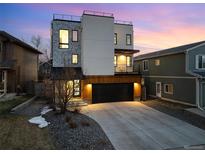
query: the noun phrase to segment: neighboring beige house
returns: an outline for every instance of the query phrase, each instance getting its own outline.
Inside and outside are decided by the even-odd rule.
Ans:
[[[6,32],[4,31],[0,31],[0,94],[4,94],[8,92],[16,92],[17,86],[18,85],[20,85],[23,91],[27,93],[27,88],[25,88],[29,85],[28,83],[32,81],[37,81],[38,77],[38,60],[40,52],[36,49],[22,41],[12,36]]]

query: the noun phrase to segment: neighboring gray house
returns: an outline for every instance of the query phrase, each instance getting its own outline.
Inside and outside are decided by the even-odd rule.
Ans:
[[[178,103],[186,104],[196,106],[200,108],[205,108],[205,41],[194,43],[172,48],[159,51],[147,54],[137,56],[134,61],[135,69],[141,73],[144,80],[144,84],[147,90],[147,95],[153,97],[157,97],[165,100],[172,101]]]

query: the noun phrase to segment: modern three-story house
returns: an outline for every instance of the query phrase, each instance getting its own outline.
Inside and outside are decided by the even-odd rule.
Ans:
[[[109,13],[90,11],[84,11],[81,17],[65,15],[54,14],[51,26],[51,44],[52,50],[51,54],[52,60],[52,76],[53,80],[72,80],[73,86],[73,97],[80,98],[91,103],[125,101],[133,100],[139,97],[141,92],[140,85],[140,77],[133,69],[133,54],[140,51],[138,50],[134,50],[133,45],[133,27],[132,22],[120,21],[115,20],[113,14]],[[75,75],[70,78],[72,79],[65,79],[61,70],[70,69],[75,69]]]
[[[180,46],[155,52],[137,56],[134,61],[136,70],[140,71],[144,80],[145,87],[146,87],[148,96],[156,97],[173,102],[196,106],[200,108],[205,108],[205,41],[204,41],[194,43]]]

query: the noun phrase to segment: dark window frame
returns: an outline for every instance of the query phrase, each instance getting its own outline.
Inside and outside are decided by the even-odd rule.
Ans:
[[[69,37],[70,33],[70,30],[68,29],[59,29],[58,32],[59,38],[59,42],[58,40],[59,44],[59,49],[69,49],[69,43],[70,35]],[[60,40],[60,30],[67,30],[68,32],[68,43],[61,43]],[[61,45],[68,45],[68,47],[66,48],[62,48]]]
[[[117,45],[117,41],[118,43],[117,38],[117,33],[114,33],[114,45]],[[116,38],[116,39],[115,40],[115,38]]]
[[[79,58],[78,60],[79,55],[75,53],[74,52],[71,56],[71,64],[77,65],[79,62]],[[77,63],[73,63],[73,55],[77,55]]]
[[[78,42],[79,41],[78,36],[79,38],[78,31],[79,30],[72,30],[72,42]],[[73,38],[73,32],[76,31],[77,33],[77,41],[74,41]]]
[[[126,34],[126,45],[132,45],[132,40],[131,36],[133,35],[130,34]],[[130,38],[130,44],[128,44],[127,40],[128,42],[127,36],[131,37]]]
[[[149,60],[143,60],[142,62],[143,64],[142,66],[143,68],[142,67],[143,71],[149,71]],[[147,63],[147,68],[145,68],[145,67]]]

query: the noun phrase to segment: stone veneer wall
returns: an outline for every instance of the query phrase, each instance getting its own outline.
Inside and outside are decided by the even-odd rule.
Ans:
[[[53,67],[81,67],[81,46],[80,48],[81,40],[81,24],[80,22],[72,21],[54,20],[53,19],[51,26],[52,35],[52,39],[51,43],[52,49]],[[61,29],[68,29],[69,31],[69,48],[65,49],[60,49],[59,46],[59,30]],[[78,30],[78,42],[72,42],[72,30]],[[78,64],[72,64],[71,62],[71,58],[72,54],[78,54]],[[63,65],[65,64],[66,66]]]

